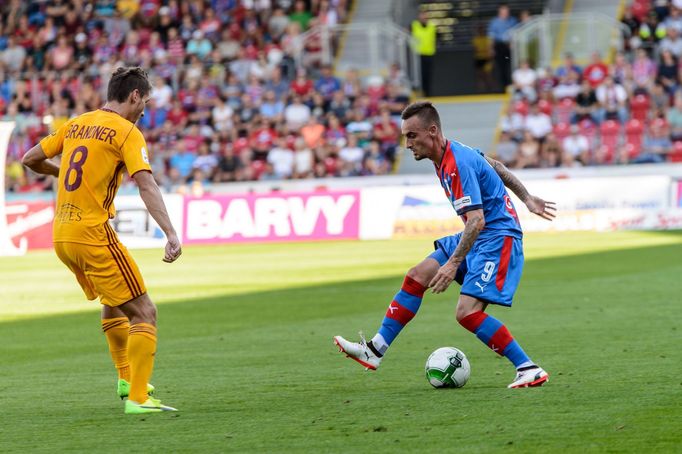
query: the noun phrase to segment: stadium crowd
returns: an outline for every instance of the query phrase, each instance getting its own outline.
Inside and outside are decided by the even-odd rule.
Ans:
[[[411,85],[399,67],[394,65],[386,78],[362,78],[355,69],[337,78],[329,65],[322,64],[320,35],[310,31],[318,24],[335,24],[346,20],[348,0],[7,0],[0,7],[0,118],[16,122],[6,162],[6,190],[20,192],[49,189],[52,183],[28,172],[19,161],[32,145],[75,115],[103,106],[108,75],[119,65],[138,65],[148,70],[154,84],[151,101],[139,124],[148,142],[156,177],[169,190],[218,182],[383,174],[392,170],[399,141],[399,114],[409,100]],[[512,168],[523,168],[682,161],[682,0],[634,0],[626,9],[622,22],[631,31],[625,50],[611,57],[597,54],[582,68],[569,53],[557,68],[533,68],[531,62],[524,62],[512,72],[512,99],[500,125],[500,137],[492,153]]]
[[[16,122],[8,153],[5,184],[10,191],[32,191],[50,188],[52,184],[27,172],[19,163],[23,154],[44,135],[57,129],[71,117],[101,107],[106,99],[107,76],[119,65],[139,65],[147,70],[154,84],[150,102],[139,124],[148,142],[153,167],[160,184],[171,189],[197,183],[383,174],[391,170],[400,135],[397,119],[407,102],[411,87],[398,66],[392,67],[388,78],[363,80],[354,69],[339,79],[321,60],[320,36],[314,32],[302,37],[317,24],[335,24],[345,20],[349,2],[344,0],[7,0],[0,7],[0,117]]]
[[[494,151],[499,159],[514,168],[531,168],[564,167],[610,164],[674,162],[682,161],[682,0],[663,1],[636,0],[626,8],[622,22],[630,31],[624,51],[614,55],[609,64],[600,53],[594,53],[586,67],[578,65],[571,54],[566,54],[563,63],[557,68],[534,68],[525,60],[512,74],[512,98],[507,111],[501,119],[499,140]]]

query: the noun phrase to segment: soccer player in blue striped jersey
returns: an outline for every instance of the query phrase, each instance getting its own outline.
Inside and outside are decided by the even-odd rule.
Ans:
[[[373,371],[379,366],[388,348],[403,328],[417,313],[426,289],[431,288],[433,293],[443,293],[453,280],[462,285],[456,311],[456,320],[495,352],[507,358],[516,367],[516,376],[509,388],[542,386],[550,376],[528,356],[503,323],[485,312],[490,304],[510,307],[521,277],[524,260],[522,244],[522,232],[516,210],[505,188],[510,188],[531,212],[547,220],[552,220],[555,215],[555,204],[529,194],[523,184],[501,163],[485,156],[477,150],[455,141],[447,140],[442,133],[439,114],[431,102],[417,102],[408,106],[402,113],[402,133],[416,160],[429,159],[433,162],[442,187],[456,212],[463,219],[465,226],[462,232],[434,241],[435,251],[414,267],[409,270],[400,289],[391,302],[377,334],[369,341],[351,342],[340,336],[335,336],[334,341],[343,353]]]

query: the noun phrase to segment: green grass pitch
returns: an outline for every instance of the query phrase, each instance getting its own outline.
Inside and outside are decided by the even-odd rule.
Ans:
[[[0,258],[0,452],[388,452],[680,452],[682,444],[682,316],[682,232],[528,234],[525,241],[526,267],[513,309],[494,307],[489,311],[505,322],[527,352],[551,374],[550,382],[540,389],[506,390],[515,373],[508,361],[495,355],[455,322],[456,283],[444,295],[427,295],[419,313],[393,345],[379,371],[371,374],[338,353],[331,339],[337,333],[354,339],[358,330],[373,336],[406,270],[430,252],[430,240],[188,247],[178,263],[163,264],[160,250],[134,251],[153,300],[159,304],[159,343],[154,379],[161,400],[182,410],[178,414],[124,416],[122,402],[115,396],[115,375],[99,325],[98,303],[86,302],[74,279],[51,252],[32,253],[22,258]],[[448,344],[464,350],[472,365],[472,376],[464,389],[432,390],[424,376],[424,363],[431,350]]]

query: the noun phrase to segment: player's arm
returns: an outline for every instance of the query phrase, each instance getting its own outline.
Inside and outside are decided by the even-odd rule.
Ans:
[[[132,175],[139,189],[140,196],[153,219],[155,220],[167,237],[167,243],[163,260],[168,263],[175,261],[182,254],[181,245],[174,228],[171,222],[159,188],[150,171],[145,170],[141,170]]]
[[[22,160],[22,164],[29,168],[36,173],[47,175],[51,175],[55,177],[59,177],[59,166],[48,158],[43,149],[40,143],[38,143],[25,154]]]
[[[521,181],[502,163],[494,159],[484,156],[487,161],[493,168],[503,181],[504,185],[512,191],[527,207],[529,211],[547,220],[553,220],[556,214],[556,205],[554,202],[546,201],[539,197],[531,195]]]
[[[485,226],[484,210],[479,208],[466,212],[466,221],[463,233],[457,246],[454,252],[443,266],[441,266],[437,273],[429,284],[433,293],[441,293],[446,290],[455,277],[457,270],[463,261],[481,232]]]

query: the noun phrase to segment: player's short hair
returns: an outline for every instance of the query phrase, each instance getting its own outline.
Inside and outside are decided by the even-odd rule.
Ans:
[[[127,100],[130,94],[137,88],[141,96],[145,96],[151,92],[151,85],[149,81],[147,73],[140,67],[119,67],[113,73],[108,85],[107,96],[107,101],[123,102]]]
[[[431,124],[435,124],[440,131],[441,127],[440,117],[436,109],[430,101],[422,101],[416,102],[409,105],[402,111],[401,118],[402,120],[406,120],[416,115],[421,121],[424,126],[428,128]]]

